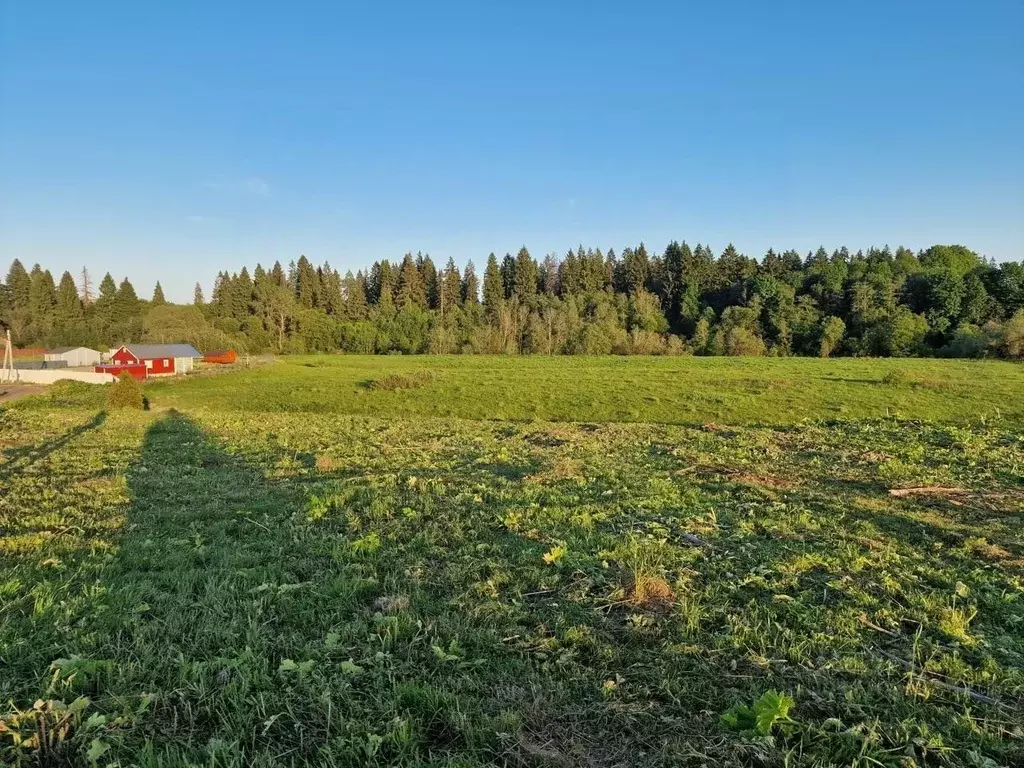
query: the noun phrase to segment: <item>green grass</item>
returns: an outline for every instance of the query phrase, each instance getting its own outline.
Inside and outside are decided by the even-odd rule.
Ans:
[[[220,411],[274,411],[479,419],[699,424],[710,421],[728,424],[785,425],[808,419],[850,420],[891,416],[966,424],[985,418],[1024,426],[1024,366],[997,361],[838,359],[675,358],[319,356],[286,359],[235,374],[153,382],[147,388],[155,402],[179,408],[205,407]],[[425,386],[387,391],[371,384],[389,377],[430,377]]]
[[[154,411],[104,411],[103,396],[75,386],[0,409],[0,765],[277,766],[1016,766],[1024,761],[1024,445],[1009,397],[973,400],[979,413],[935,405],[931,421],[872,417],[863,399],[843,419],[756,426],[745,424],[742,392],[726,388],[732,418],[694,412],[694,425],[601,421],[596,381],[623,363],[612,359],[558,368],[559,362],[311,358],[251,371],[146,387]],[[783,370],[796,387],[816,377],[883,378],[885,364],[851,360],[846,370],[807,360],[806,378],[792,361],[755,361],[732,368],[691,361],[636,361],[665,375],[649,419],[676,396],[666,384],[688,367],[710,392],[713,371],[732,384]],[[574,422],[468,419],[505,376],[538,392],[555,379],[578,395]],[[905,381],[835,386],[906,395],[908,408],[929,408],[951,392],[933,382],[992,379],[1012,389],[1020,368],[916,362]],[[415,373],[419,364],[435,375],[422,389],[377,392],[359,382]],[[307,386],[333,388],[336,413],[306,408],[303,389],[286,389],[291,371]],[[888,489],[939,485],[959,492],[893,497]],[[346,412],[377,402],[383,418]],[[1003,416],[980,422],[980,411],[1000,404]],[[435,418],[428,410],[448,407],[464,418]],[[527,408],[530,398],[519,393],[508,407]],[[463,400],[444,400],[461,386]]]

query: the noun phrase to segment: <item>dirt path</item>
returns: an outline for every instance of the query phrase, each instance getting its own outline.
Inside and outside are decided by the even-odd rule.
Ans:
[[[0,404],[8,403],[26,396],[40,393],[45,390],[45,386],[41,385],[10,383],[0,383]]]

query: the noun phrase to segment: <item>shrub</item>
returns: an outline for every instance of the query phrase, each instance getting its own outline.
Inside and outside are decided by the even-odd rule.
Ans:
[[[947,356],[958,358],[979,358],[985,355],[987,344],[985,333],[975,325],[966,324],[958,327],[951,341],[941,352]]]
[[[117,381],[109,386],[107,397],[108,406],[112,408],[126,408],[143,410],[147,405],[141,386],[129,373],[125,372],[120,375]]]
[[[819,342],[819,356],[825,358],[829,357],[842,341],[846,331],[846,327],[843,321],[839,317],[829,316],[823,320],[820,327]]]
[[[1024,359],[1024,310],[1020,310],[1003,324],[999,348],[1004,357],[1014,359]]]
[[[880,382],[887,386],[900,387],[910,383],[910,378],[904,370],[900,369],[893,369],[884,374]]]
[[[101,386],[68,379],[63,379],[55,382],[46,389],[45,398],[50,405],[65,407],[98,407],[102,402],[103,390]]]
[[[730,356],[763,356],[766,351],[764,342],[754,332],[742,327],[733,327],[726,331],[724,341],[725,353]]]
[[[381,379],[370,380],[367,385],[369,389],[391,391],[420,388],[430,383],[434,376],[426,371],[415,371],[408,374],[389,374]]]

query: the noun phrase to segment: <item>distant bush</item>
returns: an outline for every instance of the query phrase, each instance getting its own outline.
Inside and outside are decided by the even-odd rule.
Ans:
[[[957,328],[949,344],[941,350],[942,354],[949,357],[962,358],[979,358],[985,356],[989,341],[984,331],[976,326],[969,324],[964,324]]]
[[[63,407],[99,407],[102,402],[103,390],[101,386],[68,379],[63,379],[55,382],[47,388],[43,398],[48,404]]]
[[[417,371],[407,374],[389,374],[380,379],[368,381],[367,388],[374,390],[393,391],[419,388],[428,385],[433,379],[433,375],[426,371]]]
[[[1020,310],[1003,324],[998,345],[1000,351],[1003,356],[1012,359],[1024,359],[1024,310]]]
[[[110,408],[125,408],[142,410],[148,405],[139,382],[128,373],[122,373],[116,382],[109,386],[107,394],[107,403]]]
[[[893,387],[904,386],[911,382],[911,378],[906,372],[901,369],[893,369],[884,374],[881,380],[882,384]]]
[[[724,346],[725,354],[729,356],[763,356],[766,351],[765,345],[761,338],[747,328],[735,327],[729,329],[724,335]]]

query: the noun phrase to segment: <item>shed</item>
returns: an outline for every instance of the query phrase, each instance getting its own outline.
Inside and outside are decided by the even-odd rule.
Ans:
[[[218,364],[232,364],[236,363],[238,358],[237,354],[234,350],[228,349],[226,350],[220,350],[206,353],[203,358],[204,362]]]
[[[69,367],[95,366],[101,362],[101,355],[99,351],[90,348],[79,346],[67,346],[45,350],[43,357],[44,363],[57,363]],[[50,368],[59,366],[46,366]]]

